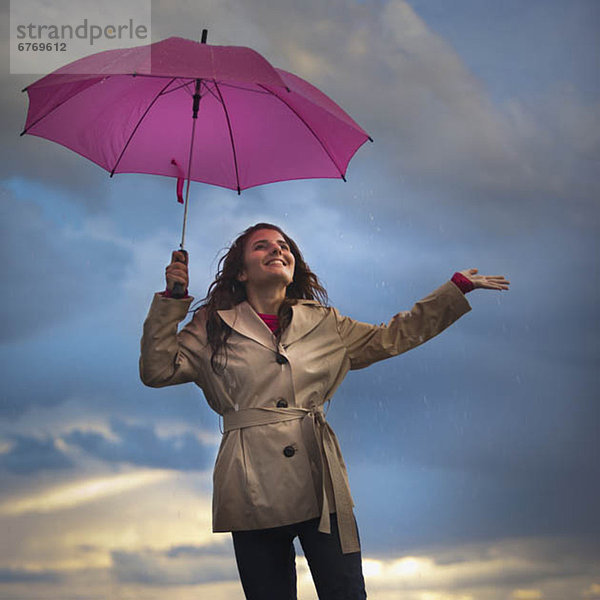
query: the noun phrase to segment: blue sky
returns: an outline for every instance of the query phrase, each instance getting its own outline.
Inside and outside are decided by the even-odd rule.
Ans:
[[[196,3],[153,1],[153,39],[175,35],[197,39],[205,26],[211,43],[253,46],[275,65],[299,74],[330,95],[374,137],[350,162],[348,182],[320,180],[277,183],[241,193],[193,184],[188,232],[192,294],[200,300],[212,279],[220,251],[243,229],[259,220],[278,223],[297,240],[312,268],[325,282],[332,304],[354,318],[377,323],[406,308],[461,269],[477,266],[482,273],[505,274],[512,282],[510,293],[476,291],[469,295],[473,310],[442,335],[414,351],[348,376],[327,414],[338,436],[348,465],[363,546],[369,596],[375,600],[547,600],[600,598],[599,489],[598,325],[599,144],[598,3],[594,1],[321,1],[234,0]],[[0,419],[0,599],[192,598],[242,599],[228,536],[210,533],[211,470],[220,436],[218,420],[192,385],[156,390],[143,387],[136,374],[141,326],[153,292],[162,288],[164,266],[179,241],[181,217],[173,180],[125,174],[114,178],[70,151],[37,137],[19,137],[28,104],[20,90],[35,78],[8,74],[8,33],[3,38],[1,162],[3,307],[0,354],[4,372]],[[316,599],[305,564],[299,559],[300,598]]]

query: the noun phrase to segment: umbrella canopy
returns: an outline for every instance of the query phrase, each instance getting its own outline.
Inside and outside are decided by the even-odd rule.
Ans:
[[[239,191],[270,182],[306,178],[344,178],[349,161],[357,150],[370,136],[331,99],[303,79],[273,66],[255,51],[244,47],[210,45],[174,37],[147,46],[102,52],[70,63],[27,87],[29,106],[24,133],[43,137],[61,144],[86,157],[111,173],[147,173],[186,178]]]

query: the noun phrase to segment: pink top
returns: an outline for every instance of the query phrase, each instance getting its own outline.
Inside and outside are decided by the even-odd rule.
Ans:
[[[258,313],[259,316],[265,323],[268,326],[272,333],[275,333],[279,327],[279,320],[277,315],[273,315]]]

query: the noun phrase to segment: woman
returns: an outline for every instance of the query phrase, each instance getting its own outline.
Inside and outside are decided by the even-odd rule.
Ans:
[[[171,263],[166,269],[166,292],[156,294],[144,326],[139,370],[144,383],[155,388],[192,381],[201,387],[210,406],[223,417],[224,433],[215,466],[213,482],[213,531],[232,531],[236,560],[247,600],[285,600],[297,598],[293,538],[299,536],[320,600],[356,600],[366,598],[358,537],[346,470],[336,437],[325,419],[323,408],[350,369],[358,369],[416,347],[437,334],[471,309],[464,294],[474,288],[506,290],[509,282],[501,276],[479,276],[476,269],[463,270],[412,308],[393,317],[388,325],[372,326],[340,315],[336,309],[327,306],[325,290],[304,261],[296,243],[274,224],[258,223],[239,236],[219,265],[219,271],[203,304],[190,322],[177,334],[178,325],[185,317],[192,298],[173,299],[174,284],[181,283],[187,294],[188,277],[184,254],[175,252]]]

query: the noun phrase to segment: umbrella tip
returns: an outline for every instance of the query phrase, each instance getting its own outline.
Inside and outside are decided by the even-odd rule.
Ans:
[[[25,129],[18,135],[23,136],[26,132],[27,130]]]
[[[241,189],[238,185],[237,190],[238,195],[241,195]]]
[[[368,140],[371,142],[374,142],[373,138],[370,136],[368,136]]]
[[[202,31],[201,38],[201,42],[202,44],[206,44],[207,39],[208,29],[203,29]]]

